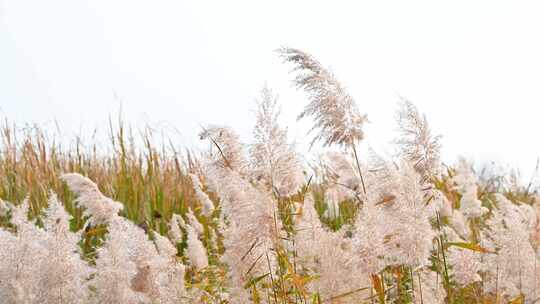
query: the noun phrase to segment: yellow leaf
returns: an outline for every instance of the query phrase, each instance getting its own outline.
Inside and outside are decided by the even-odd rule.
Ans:
[[[380,304],[384,304],[385,302],[385,296],[384,291],[382,286],[382,282],[378,275],[374,274],[371,275],[372,282],[378,296]]]
[[[521,295],[517,297],[509,302],[508,304],[525,304],[523,295]]]
[[[483,253],[495,253],[495,252],[482,247],[480,245],[471,243],[457,242],[449,242],[445,244],[446,249],[447,248],[453,246],[462,248],[466,249]]]

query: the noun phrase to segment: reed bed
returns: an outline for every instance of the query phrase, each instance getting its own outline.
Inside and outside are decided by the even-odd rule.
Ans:
[[[372,151],[369,155],[358,155],[367,117],[335,75],[312,56],[298,49],[282,48],[277,54],[293,67],[295,87],[305,91],[308,104],[298,119],[311,118],[314,124],[312,130],[313,144],[322,144],[329,151],[307,166],[288,140],[286,129],[278,124],[280,109],[276,94],[264,86],[258,101],[257,120],[250,145],[242,144],[232,128],[208,124],[199,134],[212,148],[196,155],[178,151],[170,141],[156,138],[151,128],[133,130],[120,119],[110,123],[108,144],[78,139],[67,145],[37,126],[20,128],[5,120],[1,128],[0,166],[0,303],[379,303],[463,304],[536,303],[540,298],[540,272],[537,268],[540,239],[540,200],[535,180],[522,184],[512,172],[498,176],[477,174],[465,159],[448,166],[439,161],[440,137],[433,134],[424,115],[410,101],[403,98],[395,114],[398,130],[395,143],[400,152],[389,160]]]

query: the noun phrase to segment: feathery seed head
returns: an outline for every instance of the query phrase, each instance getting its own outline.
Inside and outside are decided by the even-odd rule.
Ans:
[[[100,224],[105,224],[111,221],[123,209],[123,205],[103,195],[100,191],[95,183],[89,179],[77,173],[70,173],[61,175],[61,178],[78,197],[75,201],[77,205],[85,208],[84,215],[89,216],[89,223],[94,226]]]
[[[325,68],[312,56],[300,50],[292,48],[282,48],[277,51],[285,62],[289,62],[295,65],[293,70],[299,72],[294,81],[296,88],[305,90],[308,94],[310,102],[298,117],[300,119],[310,116],[314,118],[314,125],[311,131],[318,130],[318,134],[312,139],[312,145],[318,141],[322,141],[324,146],[338,145],[339,146],[349,147],[361,141],[364,137],[363,126],[367,121],[367,116],[360,113],[353,99],[346,90],[331,72]]]

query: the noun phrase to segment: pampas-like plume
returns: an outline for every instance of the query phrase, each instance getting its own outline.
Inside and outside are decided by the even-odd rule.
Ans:
[[[10,204],[12,213],[12,222],[17,228],[13,234],[4,230],[0,230],[0,294],[3,303],[51,303],[86,303],[89,299],[89,292],[87,283],[91,273],[90,267],[81,259],[78,245],[79,235],[69,231],[69,216],[52,193],[49,200],[49,206],[45,214],[43,230],[27,219],[28,201],[23,202],[21,206],[15,207]]]
[[[371,200],[367,200],[360,211],[355,224],[356,232],[353,241],[354,249],[358,258],[359,263],[358,267],[363,273],[370,274],[377,274],[387,266],[386,262],[384,258],[387,252],[387,248],[385,239],[387,235],[390,235],[391,228],[387,224],[384,212],[380,206],[376,206]]]
[[[131,238],[134,228],[126,221],[121,218],[117,217],[110,221],[108,234],[104,246],[98,249],[98,257],[96,261],[96,268],[97,272],[95,277],[91,283],[96,289],[96,296],[99,303],[139,303],[149,300],[142,291],[147,291],[146,284],[146,277],[137,277],[138,273],[145,276],[149,273],[147,267],[139,267],[133,258],[134,252],[131,251],[135,241]],[[125,246],[128,244],[132,244],[132,246]]]
[[[244,287],[250,278],[257,277],[269,271],[265,262],[267,253],[272,258],[270,250],[277,242],[281,228],[280,221],[275,218],[274,213],[275,204],[267,195],[251,185],[239,171],[235,170],[235,166],[224,166],[218,158],[228,158],[229,153],[225,152],[224,155],[215,155],[205,166],[206,179],[210,190],[218,195],[222,212],[221,227],[224,240],[225,251],[221,260],[228,265],[231,288],[231,296],[239,303],[249,302],[250,294]],[[230,129],[219,129],[220,139],[231,139],[236,137]],[[224,146],[233,146],[237,147],[231,158],[243,159],[243,156],[235,153],[242,150],[238,143],[228,142],[224,142]]]
[[[11,208],[12,217],[11,222],[17,229],[14,234],[4,230],[0,230],[0,269],[0,299],[6,303],[38,303],[41,294],[45,292],[38,283],[44,274],[42,270],[47,261],[42,258],[48,254],[47,248],[42,245],[42,241],[47,239],[47,233],[35,225],[27,219],[27,215],[29,207],[27,198],[20,206]]]
[[[460,203],[460,210],[466,218],[470,219],[480,217],[488,211],[487,208],[481,206],[481,201],[477,197],[477,181],[476,177],[472,171],[471,167],[464,158],[460,158],[458,165],[456,169],[456,174],[453,178],[457,189],[462,196]]]
[[[185,229],[187,233],[187,254],[188,258],[191,263],[195,268],[195,269],[200,270],[208,266],[208,260],[206,250],[203,244],[198,238],[198,234],[196,230],[190,225],[186,225]]]
[[[61,179],[66,182],[71,191],[77,194],[77,198],[75,201],[78,205],[85,208],[84,215],[89,217],[88,223],[94,226],[100,224],[106,224],[112,219],[123,209],[123,205],[103,195],[99,190],[96,184],[89,179],[77,173],[69,173],[61,175]]]
[[[169,224],[169,236],[173,242],[177,243],[181,243],[183,238],[183,233],[181,229],[180,228],[185,226],[185,222],[181,216],[177,214],[173,214]]]
[[[315,209],[313,198],[309,194],[304,201],[301,215],[297,217],[295,241],[297,258],[296,262],[302,270],[314,275],[315,279],[307,285],[310,291],[319,293],[324,300],[350,293],[346,296],[340,297],[340,303],[359,303],[368,293],[354,292],[369,285],[368,275],[364,272],[358,271],[356,267],[359,263],[358,257],[351,247],[351,239],[346,237],[346,229],[334,232],[323,226]]]
[[[69,222],[70,216],[58,200],[56,194],[50,193],[49,206],[46,211],[46,215],[44,221],[44,227],[48,236],[42,243],[47,250],[47,254],[43,258],[46,262],[41,270],[43,274],[40,278],[43,292],[40,296],[39,303],[85,303],[88,299],[89,295],[88,284],[88,279],[93,272],[87,263],[81,259],[81,251],[78,245],[80,238],[80,233],[74,233],[69,230]]]
[[[298,117],[300,119],[311,115],[315,121],[312,131],[318,129],[318,134],[312,139],[312,145],[317,141],[322,141],[324,146],[338,145],[349,148],[359,142],[365,137],[362,128],[367,119],[366,115],[360,113],[353,99],[346,90],[331,72],[320,64],[314,57],[300,50],[292,48],[282,48],[277,51],[284,60],[295,65],[294,71],[300,71],[294,81],[297,88],[305,90],[309,95],[310,102]]]
[[[511,298],[523,294],[525,298],[525,303],[529,303],[537,299],[536,292],[540,286],[540,276],[536,266],[537,256],[530,242],[530,231],[536,220],[530,213],[516,205],[500,194],[496,194],[497,208],[492,210],[492,217],[486,221],[488,228],[482,232],[481,246],[497,254],[486,254],[483,259],[483,269],[485,277],[484,286],[488,292],[493,292],[496,288],[502,294]]]
[[[248,163],[245,157],[243,144],[241,143],[238,135],[234,131],[227,127],[212,126],[204,129],[199,135],[201,139],[208,139],[211,143],[212,147],[218,150],[211,149],[213,155],[214,165],[224,168],[228,168],[234,170],[243,175],[247,174],[246,170],[248,165]]]
[[[440,206],[437,202],[432,202],[428,205],[426,205],[423,189],[422,179],[408,162],[403,162],[400,167],[399,171],[394,172],[396,183],[396,188],[392,191],[396,202],[383,204],[387,216],[385,220],[383,221],[384,225],[390,224],[393,231],[387,236],[388,240],[387,245],[391,248],[385,257],[389,264],[405,265],[413,267],[428,266],[435,232],[432,228],[430,220],[434,217],[436,212]]]
[[[441,304],[445,303],[446,293],[442,283],[442,281],[439,277],[439,274],[429,269],[424,268],[417,272],[413,275],[414,281],[413,285],[414,287],[414,291],[413,304]]]
[[[203,244],[199,239],[199,236],[202,236],[204,232],[204,227],[197,219],[193,213],[191,208],[186,215],[188,219],[189,223],[187,225],[179,215],[173,215],[173,219],[171,221],[171,227],[179,226],[185,229],[187,234],[187,256],[192,265],[198,270],[208,267],[208,259],[207,255],[206,250]],[[173,234],[177,234],[175,227]],[[172,223],[175,221],[177,223]]]
[[[329,185],[328,188],[336,192],[337,200],[341,201],[354,198],[357,193],[360,189],[361,182],[354,170],[350,160],[342,153],[334,152],[329,152],[324,155],[323,165],[325,173],[326,181]]]
[[[208,196],[203,190],[201,182],[198,176],[194,174],[189,174],[190,177],[195,191],[196,196],[199,201],[201,205],[201,210],[203,215],[207,217],[211,216],[211,215],[214,210],[214,205],[213,203]]]
[[[277,97],[266,85],[261,91],[261,96],[257,103],[258,107],[256,115],[257,121],[253,132],[255,143],[250,147],[251,163],[253,175],[255,180],[264,185],[271,191],[277,191],[280,196],[289,196],[296,193],[305,181],[303,173],[303,168],[298,155],[287,142],[287,131],[279,126],[278,121],[280,111],[277,101]]]
[[[183,265],[177,264],[170,265],[169,260],[173,250],[169,248],[159,253],[154,244],[149,239],[145,231],[130,221],[117,214],[122,205],[103,195],[92,181],[77,174],[66,174],[62,176],[71,189],[78,194],[78,203],[86,208],[86,212],[93,224],[107,223],[108,232],[104,245],[97,250],[96,269],[95,275],[89,282],[95,290],[95,300],[100,303],[177,303],[183,295],[181,286],[170,286],[171,282],[163,277],[164,270],[171,266],[171,271],[179,275],[183,275]],[[161,241],[161,249],[166,248]],[[175,280],[172,284],[184,281]]]
[[[160,257],[155,262],[157,274],[156,281],[160,283],[158,286],[159,303],[164,304],[189,303],[184,285],[185,266],[176,258],[177,250],[175,246],[165,237],[162,236],[157,233],[154,233],[154,241]]]
[[[408,162],[403,162],[399,168],[388,167],[385,175],[375,176],[375,180],[371,181],[372,176],[368,176],[369,185],[379,183],[377,178],[381,177],[388,180],[382,183],[383,187],[372,187],[364,206],[358,216],[356,224],[357,229],[355,245],[365,265],[359,267],[370,267],[365,271],[376,271],[390,265],[404,265],[412,267],[420,267],[429,265],[433,240],[436,235],[431,225],[430,220],[441,205],[435,203],[426,206],[422,188],[421,178]],[[380,197],[388,197],[380,202]]]
[[[400,136],[396,141],[400,149],[401,155],[403,158],[412,163],[419,174],[428,180],[433,176],[438,176],[440,171],[440,136],[433,136],[425,115],[421,115],[416,107],[412,102],[405,98],[401,97],[401,101],[399,109],[396,114],[396,118],[399,128]]]
[[[197,234],[198,236],[202,236],[204,233],[204,228],[202,224],[200,223],[191,209],[190,208],[186,214],[186,216],[189,222],[189,224],[194,230]]]
[[[269,271],[265,261],[267,253],[272,260],[274,256],[270,251],[278,239],[281,228],[281,222],[274,217],[274,203],[268,196],[262,193],[246,181],[236,172],[221,168],[209,167],[206,171],[211,189],[218,194],[223,213],[221,226],[224,239],[225,252],[222,257],[222,261],[229,265],[229,273],[231,285],[231,295],[240,303],[249,302],[250,294],[242,287],[253,277],[257,277]]]
[[[448,252],[448,261],[449,265],[452,265],[452,273],[454,281],[461,286],[466,286],[472,283],[477,282],[483,280],[478,273],[482,269],[481,258],[481,254],[477,252],[471,250],[459,248],[450,248]]]
[[[97,297],[100,303],[177,303],[185,294],[182,286],[173,286],[179,282],[184,282],[179,278],[173,278],[172,274],[183,276],[184,266],[173,258],[176,252],[172,245],[165,244],[163,238],[157,241],[157,247],[148,239],[148,235],[140,228],[131,222],[119,216],[117,216],[110,221],[108,229],[109,231],[104,246],[98,249],[98,257],[96,261],[96,275],[92,282],[97,291]]]

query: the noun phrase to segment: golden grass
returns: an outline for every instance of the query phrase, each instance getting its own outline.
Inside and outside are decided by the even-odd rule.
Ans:
[[[201,175],[198,160],[190,152],[179,153],[170,142],[155,139],[151,128],[134,131],[119,119],[116,124],[110,123],[108,143],[104,146],[95,141],[85,142],[79,137],[75,137],[74,144],[66,146],[48,135],[44,129],[37,127],[19,128],[6,120],[0,125],[0,199],[18,204],[28,196],[32,215],[37,216],[46,206],[50,191],[54,191],[73,217],[72,230],[80,230],[83,226],[82,210],[75,207],[73,194],[60,179],[60,174],[68,172],[78,172],[95,181],[104,194],[124,204],[123,215],[138,224],[165,234],[167,230],[167,223],[173,213],[184,214],[189,208],[198,209],[189,172]],[[212,294],[221,286],[225,276],[224,269],[218,261],[222,243],[210,254],[211,266],[203,273],[190,273],[188,282]],[[280,215],[287,229],[293,211],[290,207],[292,201],[303,201],[303,196],[309,189],[314,197],[316,210],[321,216],[327,207],[324,201],[324,184],[308,183],[298,195],[279,201]],[[481,287],[477,283],[462,289],[452,285],[447,277],[445,287],[450,295],[451,303],[503,303],[498,299],[493,299],[488,295],[481,294]],[[480,187],[478,196],[485,206],[490,206],[493,192],[502,192],[511,200],[532,204],[536,194],[529,186],[505,191],[497,188],[495,180]],[[283,273],[287,280],[280,283],[282,298],[294,303],[293,297],[301,297],[303,285],[312,278],[300,276],[293,270]],[[358,210],[357,202],[351,200],[340,203],[340,216],[335,219],[320,218],[330,229],[337,230],[345,224],[351,224]],[[450,167],[441,179],[433,180],[434,186],[444,194],[455,208],[459,208],[460,195],[451,185],[450,178],[455,174]],[[409,295],[399,290],[410,285],[411,277],[406,268],[386,269],[387,276],[395,279],[399,301],[410,303]],[[97,229],[85,232],[84,252],[89,256],[105,232]],[[373,276],[373,282],[376,293],[370,299],[380,298],[383,304],[385,294],[383,282],[378,276]],[[434,266],[440,274],[445,272],[446,263],[435,261]],[[317,293],[311,299],[311,303],[323,303]],[[283,254],[283,268],[291,264]],[[439,218],[437,225],[446,224],[447,218]],[[330,300],[336,304],[345,294]],[[202,219],[203,226],[214,225]],[[207,245],[209,237],[205,235],[203,242]],[[519,298],[511,303],[521,303]],[[445,246],[441,246],[443,254]]]
[[[166,228],[164,219],[169,219],[172,213],[182,213],[195,201],[194,193],[188,171],[197,172],[197,161],[187,152],[181,154],[170,145],[157,145],[150,128],[145,128],[135,136],[131,128],[127,129],[120,118],[116,126],[110,123],[108,144],[105,148],[97,142],[84,142],[77,136],[73,145],[65,146],[38,127],[20,129],[6,119],[0,127],[0,198],[4,200],[19,203],[28,196],[31,204],[31,213],[34,217],[46,205],[49,191],[56,192],[60,200],[64,202],[67,210],[74,216],[73,228],[82,228],[81,210],[74,207],[72,194],[60,179],[61,172],[77,172],[87,176],[97,183],[101,191],[108,196],[124,204],[124,216],[139,224],[150,225],[153,229],[163,232]],[[137,141],[143,143],[138,146]],[[104,149],[110,153],[103,153]]]

